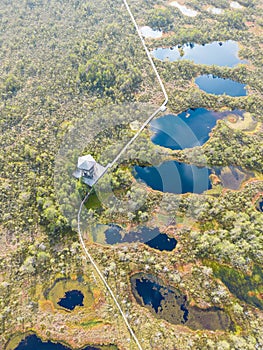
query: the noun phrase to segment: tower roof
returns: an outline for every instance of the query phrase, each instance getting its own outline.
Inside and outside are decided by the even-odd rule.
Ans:
[[[89,170],[93,168],[96,163],[95,159],[89,154],[78,158],[78,168],[82,170]]]

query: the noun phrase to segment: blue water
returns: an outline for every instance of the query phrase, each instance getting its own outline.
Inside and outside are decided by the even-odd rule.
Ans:
[[[258,210],[261,212],[263,212],[263,196],[262,199],[258,201]]]
[[[114,244],[121,243],[122,241],[122,235],[119,233],[123,230],[122,229],[120,226],[116,225],[110,225],[110,227],[105,231],[105,235],[106,243],[109,244],[113,245]]]
[[[225,115],[225,113],[214,112],[203,108],[199,108],[195,109],[190,109],[177,115],[166,115],[151,122],[151,129],[155,132],[152,138],[152,142],[158,145],[170,148],[174,150],[179,149],[191,148],[197,146],[203,145],[209,138],[209,134],[214,126],[216,125],[217,120],[222,119]]]
[[[210,111],[203,108],[190,109],[178,115],[166,115],[155,120],[151,124],[151,130],[155,133],[152,137],[152,143],[175,150],[190,148],[203,145],[209,138],[209,134],[216,124],[217,120],[222,119],[231,114],[237,115],[243,117],[244,111],[240,110],[218,112]],[[202,193],[207,190],[212,188],[209,177],[211,170],[205,167],[199,168],[193,165],[189,165],[174,161],[167,161],[156,167],[149,166],[145,167],[136,166],[133,168],[136,179],[141,180],[155,190],[179,194],[188,193]]]
[[[152,51],[153,56],[158,59],[172,61],[185,60],[185,59],[193,61],[197,64],[215,65],[222,66],[233,67],[240,63],[246,63],[246,61],[242,61],[238,56],[238,52],[239,48],[237,42],[230,40],[225,42],[220,42],[216,41],[205,45],[201,45],[192,43],[183,45],[184,54],[181,58],[180,54],[179,47],[177,46],[170,48],[158,48]]]
[[[145,244],[152,248],[157,249],[160,251],[171,251],[176,248],[177,243],[176,239],[172,238],[171,238],[165,234],[160,234],[158,235],[152,239],[146,242]]]
[[[177,244],[177,240],[168,236],[168,235],[161,233],[157,227],[152,229],[147,227],[142,227],[137,231],[131,231],[124,234],[122,228],[116,225],[110,225],[110,227],[105,231],[106,243],[109,244],[127,243],[140,242],[144,243],[149,246],[155,249],[162,251],[166,250],[167,251],[171,251],[175,248]]]
[[[157,314],[162,308],[161,305],[162,300],[165,300],[165,298],[161,292],[160,291],[163,287],[157,283],[143,277],[140,279],[136,279],[136,289],[138,294],[142,297],[144,305],[151,305]]]
[[[212,76],[214,75],[208,74],[210,75],[202,75],[195,79],[195,83],[199,86],[199,88],[206,92],[211,94],[218,95],[224,94],[235,97],[240,96],[244,96],[248,93],[247,92],[245,88],[246,85],[232,80],[231,79],[227,79],[216,77]]]
[[[169,297],[170,308],[172,308],[176,303],[180,305],[180,309],[182,313],[176,315],[176,323],[186,323],[188,320],[189,311],[187,307],[187,298],[178,291],[173,290],[167,287],[156,282],[149,277],[149,279],[146,274],[145,277],[141,276],[136,278],[132,281],[133,288],[135,287],[137,293],[142,299],[144,305],[149,305],[153,308],[156,313],[159,313],[163,310],[162,303],[163,300],[166,304],[168,302],[167,298]]]
[[[76,306],[83,306],[83,301],[84,297],[82,293],[80,291],[76,290],[71,290],[73,291],[68,291],[65,293],[65,297],[60,299],[59,303],[57,304],[69,310],[73,310]]]
[[[195,330],[200,329],[204,329],[215,330],[219,329],[224,330],[228,329],[230,324],[228,316],[225,314],[223,309],[216,307],[210,307],[206,309],[202,309],[195,306],[190,306],[186,296],[179,290],[159,282],[153,275],[140,273],[131,277],[132,292],[137,302],[142,306],[150,306],[149,310],[155,315],[157,314],[160,317],[173,324],[187,324],[188,327]]]
[[[173,193],[177,194],[190,193],[202,193],[207,190],[211,188],[211,184],[209,178],[211,172],[207,167],[199,168],[195,166],[181,163],[174,161],[163,162],[159,167],[144,167],[134,166],[135,173],[135,177],[139,180],[141,180],[153,189],[160,191]]]
[[[30,335],[22,341],[20,343],[16,349],[14,350],[70,350],[70,348],[66,346],[59,343],[52,343],[51,341],[45,342],[44,342],[39,338],[35,335]],[[84,350],[100,350],[100,348],[96,347],[88,346],[84,348],[82,349]]]

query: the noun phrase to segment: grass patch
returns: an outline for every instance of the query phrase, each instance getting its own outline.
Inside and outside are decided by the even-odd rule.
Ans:
[[[85,205],[88,209],[92,208],[90,209],[102,209],[102,205],[95,192],[93,191],[85,203]]]
[[[61,307],[57,304],[59,300],[65,296],[65,292],[73,290],[79,290],[84,295],[83,304],[84,304],[83,308],[91,308],[94,303],[94,297],[92,292],[89,286],[84,284],[83,283],[76,280],[64,279],[62,280],[58,280],[49,291],[47,295],[47,299],[51,301],[56,309],[62,310],[66,310],[62,307]],[[71,312],[74,312],[75,308],[74,310]]]
[[[5,346],[5,350],[13,350],[17,348],[17,347],[20,343],[23,340],[28,336],[35,334],[29,330],[28,332],[22,333],[19,332],[14,334],[11,337],[8,342]]]
[[[88,321],[80,323],[81,326],[86,327],[93,327],[97,325],[101,324],[104,322],[101,320],[92,320]]]
[[[101,244],[106,244],[105,229],[106,231],[109,227],[108,225],[100,224],[93,226],[90,230],[90,236],[92,241]]]

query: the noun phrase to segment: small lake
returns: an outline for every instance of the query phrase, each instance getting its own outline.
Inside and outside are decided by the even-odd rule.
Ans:
[[[59,343],[54,343],[50,341],[45,342],[43,341],[35,335],[30,335],[20,342],[21,343],[17,346],[15,350],[71,350],[71,348]],[[88,346],[82,349],[83,350],[101,350],[104,348],[98,347]]]
[[[157,318],[161,318],[173,324],[183,324],[193,329],[225,330],[229,329],[231,321],[228,315],[224,311],[224,310],[217,307],[212,307],[205,309],[198,308],[197,306],[190,306],[186,296],[178,289],[163,284],[161,280],[152,275],[143,273],[137,273],[131,277],[132,292],[136,300],[140,305],[148,308]]]
[[[256,204],[256,207],[258,211],[263,212],[263,196],[260,198],[259,199]]]
[[[203,145],[209,138],[209,134],[216,125],[217,120],[224,118],[225,113],[216,112],[201,108],[189,109],[177,115],[169,114],[156,119],[151,122],[150,126],[154,134],[151,140],[155,144],[175,150],[179,150]]]
[[[167,235],[165,234],[158,234],[157,236],[151,239],[145,243],[147,245],[152,248],[157,249],[160,251],[171,251],[175,248],[177,244],[177,240],[173,238],[171,238]]]
[[[162,37],[163,33],[161,30],[153,30],[151,27],[147,26],[142,26],[144,27],[140,27],[140,31],[143,37],[148,38],[158,38]]]
[[[152,55],[156,58],[163,61],[166,60],[170,61],[170,62],[182,60],[188,60],[192,61],[197,64],[216,65],[220,66],[233,67],[241,63],[246,63],[246,61],[240,59],[238,56],[239,47],[237,42],[232,40],[227,41],[223,42],[216,41],[208,44],[203,45],[192,43],[186,44],[182,46],[177,46],[169,48],[158,48],[152,51]]]
[[[136,283],[135,287],[138,294],[142,297],[143,303],[144,305],[148,305],[152,306],[156,313],[160,310],[162,310],[161,303],[165,298],[163,294],[160,290],[162,289],[162,286],[155,282],[145,278],[140,278],[142,279],[136,279],[135,283]]]
[[[116,225],[109,225],[109,228],[106,229],[105,234],[106,244],[130,243],[137,242],[141,242],[147,245],[152,248],[156,249],[160,251],[171,251],[176,248],[177,243],[177,239],[172,238],[165,234],[160,232],[158,228],[154,228],[152,229],[145,226],[140,228],[136,231],[125,232],[120,226]]]
[[[224,94],[235,97],[242,96],[246,96],[247,92],[245,88],[246,84],[244,84],[234,81],[230,79],[226,79],[213,76],[212,74],[207,74],[209,75],[204,75],[200,76],[195,79],[195,83],[199,86],[200,89],[208,93],[216,95],[220,95]]]
[[[179,4],[177,1],[174,1],[170,3],[170,7],[171,6],[175,7],[180,10],[183,15],[190,17],[196,17],[198,14],[198,12],[188,7],[187,7],[184,5]]]
[[[200,194],[209,189],[211,189],[211,183],[209,177],[211,170],[205,167],[199,168],[195,166],[177,162],[178,161],[168,161],[163,163],[157,167],[146,167],[134,166],[135,178],[144,182],[153,189],[164,192],[168,192],[177,194],[192,193],[196,193]]]
[[[180,114],[176,115],[169,114],[156,119],[151,122],[151,129],[154,133],[151,140],[155,144],[175,150],[179,150],[203,145],[209,138],[209,134],[216,124],[217,120],[225,118],[230,115],[242,118],[244,111],[238,110],[220,112],[210,111],[203,108],[190,109]],[[211,184],[209,176],[212,172],[209,168],[204,167],[200,168],[193,165],[186,164],[175,161],[167,161],[156,167],[151,166],[141,167],[136,165],[133,169],[135,178],[144,182],[153,189],[165,192],[169,192],[177,194],[189,193],[202,193],[211,188]]]
[[[83,302],[84,296],[81,291],[75,290],[71,290],[73,291],[69,291],[65,292],[65,297],[60,299],[60,300],[58,303],[58,305],[65,308],[69,310],[75,310],[73,309],[77,306],[84,306]]]

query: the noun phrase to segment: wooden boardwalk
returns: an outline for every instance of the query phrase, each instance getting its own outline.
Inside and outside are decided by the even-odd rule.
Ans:
[[[155,116],[161,112],[165,111],[168,100],[168,96],[161,78],[157,70],[150,53],[146,45],[143,37],[140,31],[136,21],[134,17],[126,0],[123,0],[124,3],[133,23],[140,38],[149,60],[157,78],[164,95],[164,101],[160,107],[144,122],[140,128],[127,144],[125,145],[112,162],[108,164],[103,172],[93,185],[91,189],[87,194],[81,203],[79,208],[77,221],[78,223],[78,233],[80,242],[83,248],[85,254],[98,274],[101,280],[105,286],[111,296],[127,327],[130,333],[138,348],[138,349],[143,350],[143,349],[140,343],[128,321],[119,303],[114,294],[93,258],[87,249],[84,242],[82,234],[80,225],[81,219],[81,214],[83,207],[85,203],[89,197],[94,187],[99,181],[108,171],[111,168],[117,163],[120,158],[126,151],[130,145],[134,142]]]

